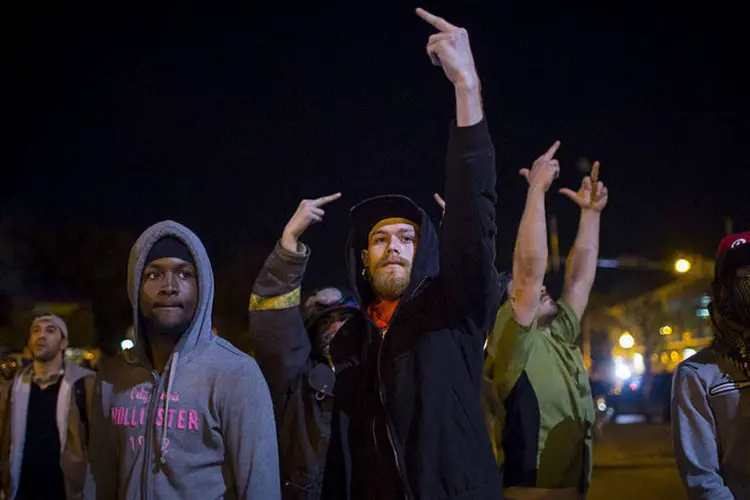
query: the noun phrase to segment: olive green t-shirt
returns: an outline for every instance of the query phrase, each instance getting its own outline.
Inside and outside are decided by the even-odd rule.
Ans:
[[[519,486],[549,488],[577,487],[582,491],[587,491],[592,465],[592,429],[595,413],[589,380],[584,365],[581,351],[574,343],[580,333],[580,323],[574,311],[563,301],[558,301],[559,311],[549,328],[539,328],[535,320],[530,327],[523,327],[514,319],[510,302],[499,308],[494,327],[488,339],[484,375],[492,382],[498,398],[502,403],[500,410],[491,423],[491,436],[496,450],[498,463],[503,469],[505,487]]]

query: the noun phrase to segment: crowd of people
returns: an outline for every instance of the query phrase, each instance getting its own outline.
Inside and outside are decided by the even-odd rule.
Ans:
[[[147,229],[134,244],[130,255],[127,287],[133,311],[134,347],[103,363],[96,373],[63,361],[69,335],[64,320],[48,313],[33,320],[28,340],[34,361],[13,373],[4,372],[0,386],[0,485],[5,499],[241,498],[246,499],[585,499],[592,473],[592,436],[595,414],[589,381],[577,340],[596,273],[601,215],[608,202],[608,189],[599,179],[597,162],[578,190],[559,190],[580,207],[579,230],[567,263],[563,295],[555,301],[543,286],[548,263],[546,198],[560,171],[557,142],[520,174],[528,181],[526,203],[518,230],[511,273],[499,273],[495,266],[495,154],[484,112],[480,84],[466,30],[418,8],[417,14],[436,29],[426,46],[428,56],[454,86],[456,121],[450,126],[443,196],[435,195],[444,212],[438,228],[412,199],[394,194],[367,199],[351,208],[345,255],[349,281],[345,286],[332,285],[302,296],[302,285],[311,249],[302,239],[309,227],[324,220],[325,208],[342,197],[340,193],[300,202],[250,291],[249,316],[254,358],[238,350],[211,329],[214,281],[210,260],[200,239],[185,226],[166,220]],[[681,364],[675,375],[674,432],[680,470],[691,498],[750,498],[750,469],[746,460],[748,403],[742,390],[750,386],[749,324],[750,320],[750,232],[723,241],[719,250],[712,316],[718,333],[714,345]]]

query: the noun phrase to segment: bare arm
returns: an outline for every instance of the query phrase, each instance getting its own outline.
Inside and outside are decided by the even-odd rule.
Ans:
[[[591,203],[592,192],[591,194],[592,182],[590,176],[583,179],[581,190],[577,194],[564,188],[561,192],[575,201],[581,206],[581,214],[578,233],[573,247],[567,261],[565,283],[563,293],[563,300],[572,308],[579,320],[585,311],[593,284],[595,279],[598,259],[601,212],[606,205],[608,197],[607,188],[599,181],[596,192],[596,201]]]
[[[540,301],[548,256],[545,199],[545,191],[540,187],[528,190],[526,204],[519,228],[513,259],[513,286],[511,301],[516,320],[523,326],[528,326],[532,323],[537,311]]]
[[[456,107],[456,123],[458,127],[468,127],[478,123],[484,118],[483,109],[479,85],[479,81],[469,76],[464,76],[462,80],[455,85]]]
[[[519,228],[513,262],[513,288],[511,294],[511,301],[515,318],[522,326],[529,326],[533,321],[539,306],[546,268],[548,252],[545,201],[545,195],[551,184],[559,173],[559,164],[553,157],[561,143],[555,142],[549,150],[535,161],[531,169],[522,169],[520,173],[528,180],[529,187],[524,211]]]

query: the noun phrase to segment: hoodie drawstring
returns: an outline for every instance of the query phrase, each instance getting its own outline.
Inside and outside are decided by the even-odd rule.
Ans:
[[[165,466],[166,462],[166,458],[165,443],[167,443],[168,422],[170,398],[174,380],[176,375],[176,367],[179,356],[179,352],[174,352],[172,358],[168,374],[167,390],[165,395],[166,399],[165,410],[163,421],[163,429],[161,446],[159,447],[160,459],[160,463]]]

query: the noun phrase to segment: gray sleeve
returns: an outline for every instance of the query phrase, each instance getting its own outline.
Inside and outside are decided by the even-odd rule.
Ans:
[[[240,499],[260,499],[277,500],[281,498],[276,429],[273,409],[269,390],[265,380],[256,362],[248,357],[239,368],[223,376],[220,382],[220,424],[228,458],[235,478],[236,497]]]
[[[672,400],[673,442],[676,460],[681,478],[691,500],[733,500],[734,496],[724,482],[720,469],[719,453],[715,420],[707,399],[707,390],[696,371],[691,366],[680,366],[675,372],[672,391]]]

